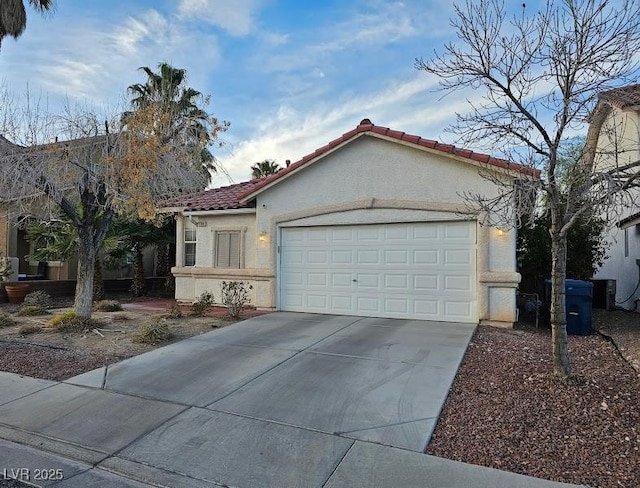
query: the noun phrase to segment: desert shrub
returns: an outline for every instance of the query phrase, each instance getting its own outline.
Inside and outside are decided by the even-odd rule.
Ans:
[[[23,336],[24,336],[37,333],[41,331],[42,330],[40,326],[32,324],[27,324],[22,326],[18,329],[18,333]]]
[[[31,292],[26,295],[22,304],[22,307],[28,307],[35,306],[47,309],[51,308],[53,305],[53,300],[51,296],[46,291],[40,290],[35,291]]]
[[[59,332],[81,332],[85,330],[101,326],[102,324],[96,320],[79,318],[73,310],[69,310],[50,319],[47,323],[48,326],[55,329]]]
[[[8,327],[12,326],[16,324],[15,320],[8,314],[5,312],[0,312],[0,327]]]
[[[27,305],[20,308],[16,314],[18,316],[40,316],[49,314],[48,310],[44,307],[39,305]]]
[[[129,315],[125,314],[115,314],[111,317],[115,321],[126,321],[131,320],[131,317]]]
[[[184,317],[184,316],[178,304],[174,303],[167,313],[163,315],[164,318],[171,319],[179,319]]]
[[[191,316],[196,317],[201,317],[205,315],[212,307],[214,303],[214,296],[212,292],[206,291],[205,290],[191,306]]]
[[[139,327],[135,338],[137,342],[152,344],[157,344],[165,341],[173,337],[173,333],[169,330],[168,325],[161,317],[154,317],[142,323]]]
[[[120,302],[116,300],[101,300],[94,304],[94,310],[102,312],[111,312],[122,311],[123,308]]]
[[[247,282],[241,281],[229,281],[231,282],[222,281],[221,290],[222,295],[221,299],[222,303],[226,306],[229,314],[233,318],[238,318],[244,307],[249,301],[248,291],[253,289],[253,286]]]

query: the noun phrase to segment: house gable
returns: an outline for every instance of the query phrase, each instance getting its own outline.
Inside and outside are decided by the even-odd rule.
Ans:
[[[272,187],[291,176],[311,166],[337,150],[365,136],[381,139],[436,155],[447,155],[450,160],[455,160],[486,169],[519,178],[539,178],[540,171],[488,155],[475,152],[439,142],[372,124],[369,119],[363,119],[357,127],[330,142],[326,145],[305,156],[300,160],[274,175],[266,178],[258,185],[240,195],[240,201],[247,202],[254,198],[260,193]]]

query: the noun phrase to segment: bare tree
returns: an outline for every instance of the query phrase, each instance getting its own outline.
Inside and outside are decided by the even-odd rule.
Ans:
[[[551,315],[554,370],[557,375],[566,378],[571,375],[566,329],[565,292],[567,249],[567,233],[581,215],[613,208],[621,204],[626,192],[635,180],[637,163],[628,165],[626,175],[622,166],[599,164],[599,140],[603,134],[603,124],[610,112],[610,105],[597,103],[599,92],[634,80],[638,70],[637,55],[640,48],[640,2],[625,0],[615,6],[609,0],[549,0],[541,10],[535,11],[523,3],[520,12],[510,13],[501,0],[468,0],[464,6],[455,6],[456,15],[451,22],[459,41],[447,44],[429,60],[417,58],[414,66],[440,78],[441,89],[448,92],[464,89],[472,90],[477,101],[469,101],[470,113],[457,115],[457,121],[451,128],[465,144],[483,145],[501,153],[510,160],[542,171],[541,179],[502,188],[498,197],[491,198],[471,193],[466,195],[468,203],[476,210],[500,215],[508,223],[533,212],[539,190],[543,193],[549,205],[552,252],[552,286]],[[579,158],[565,171],[560,171],[558,165],[559,148],[562,140],[584,128],[590,122],[589,130]]]
[[[200,157],[203,147],[193,143],[193,139],[176,128],[175,117],[184,115],[168,114],[165,107],[151,103],[130,114],[126,121],[126,130],[119,125],[120,115],[105,123],[92,111],[67,109],[63,115],[53,116],[41,111],[27,110],[38,105],[25,103],[26,112],[3,106],[13,117],[5,117],[6,127],[0,127],[0,133],[10,133],[16,141],[21,133],[26,144],[16,144],[0,139],[0,194],[17,215],[46,215],[50,206],[52,215],[60,211],[69,218],[77,231],[79,261],[74,309],[78,316],[86,318],[91,315],[95,259],[116,213],[135,214],[147,220],[155,219],[156,202],[182,192],[192,192],[206,187],[209,178],[193,160]],[[205,121],[214,141],[220,129],[212,116]],[[59,142],[54,134],[60,134],[65,141]]]

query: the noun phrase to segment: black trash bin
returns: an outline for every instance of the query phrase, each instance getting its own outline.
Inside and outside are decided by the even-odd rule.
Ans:
[[[592,309],[593,283],[581,280],[565,279],[565,288],[566,297],[565,301],[567,325],[567,333],[573,335],[589,335],[593,333],[592,324]],[[551,280],[545,280],[546,312],[550,314],[551,294]]]

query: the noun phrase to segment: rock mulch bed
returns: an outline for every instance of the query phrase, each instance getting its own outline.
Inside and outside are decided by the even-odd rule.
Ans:
[[[640,381],[636,372],[621,356],[612,343],[599,335],[580,337],[571,336],[569,346],[574,371],[581,378],[577,385],[569,385],[553,377],[550,349],[551,339],[549,330],[508,330],[480,327],[469,347],[426,452],[437,456],[553,480],[605,488],[640,487]]]

